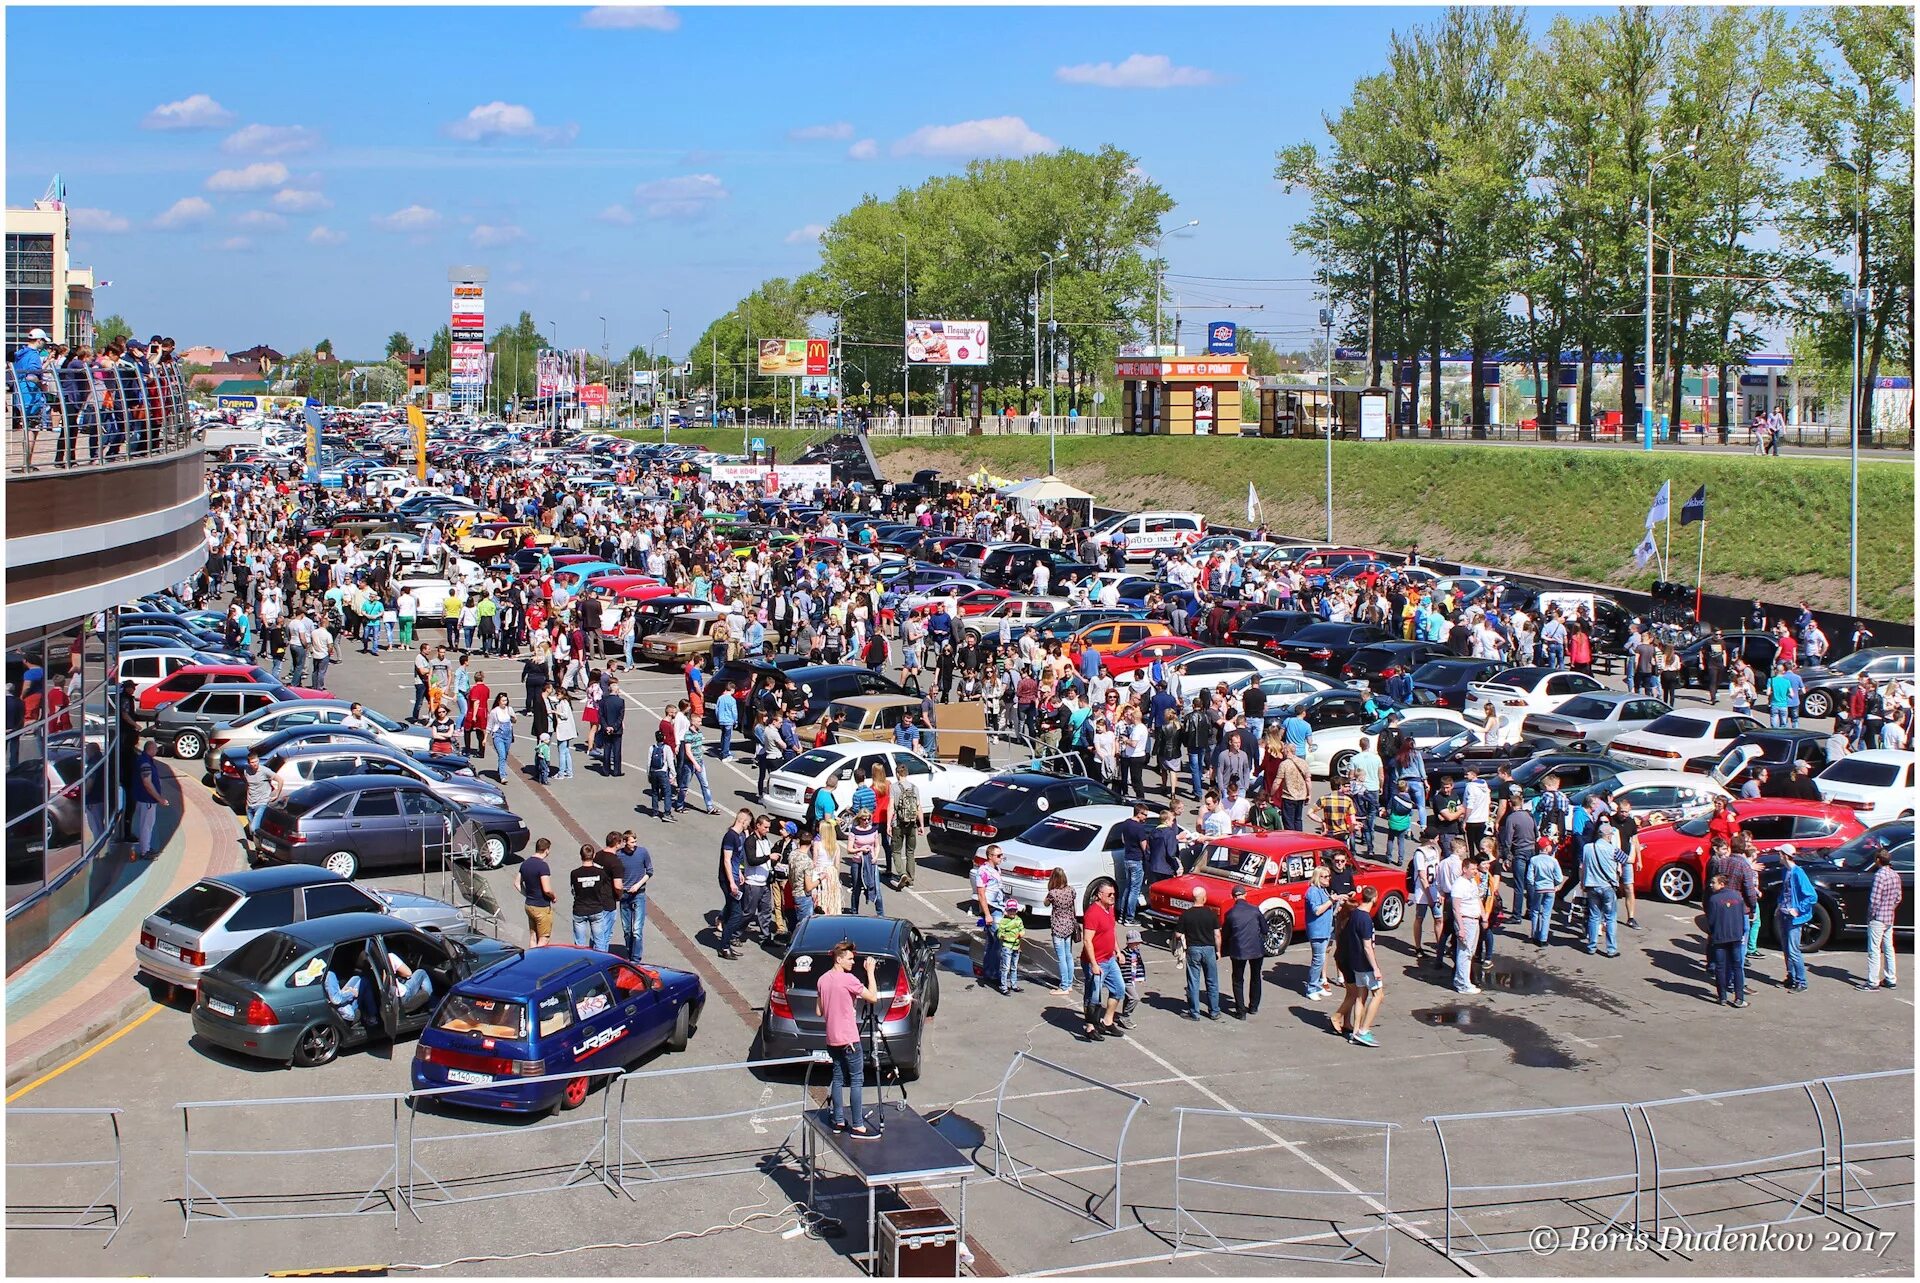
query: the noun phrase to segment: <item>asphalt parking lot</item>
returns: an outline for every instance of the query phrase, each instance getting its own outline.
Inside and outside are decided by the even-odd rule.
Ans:
[[[967,958],[980,950],[962,869],[928,860],[912,892],[886,892],[886,904],[942,941],[942,999],[923,1073],[906,1098],[984,1169],[968,1193],[969,1232],[983,1270],[1139,1274],[1338,1272],[1360,1250],[1395,1274],[1455,1273],[1436,1245],[1446,1229],[1440,1145],[1425,1116],[1661,1100],[1912,1065],[1911,991],[1857,993],[1863,950],[1851,942],[1810,958],[1811,991],[1787,994],[1776,957],[1757,965],[1749,1010],[1712,1005],[1689,907],[1647,904],[1613,960],[1588,956],[1558,937],[1543,951],[1503,934],[1487,991],[1467,998],[1412,961],[1406,930],[1381,938],[1388,976],[1376,1050],[1353,1047],[1326,1029],[1331,1004],[1299,997],[1307,953],[1297,946],[1267,968],[1271,991],[1253,1021],[1186,1022],[1184,984],[1160,948],[1149,949],[1148,995],[1129,1038],[1089,1045],[1076,1039],[1077,1010],[1033,984],[1009,997],[973,985]],[[319,1070],[292,1071],[244,1062],[192,1044],[186,1011],[166,1009],[15,1104],[34,1107],[119,1106],[127,1158],[126,1225],[103,1251],[97,1234],[9,1233],[10,1268],[18,1274],[233,1274],[371,1263],[461,1263],[455,1273],[844,1275],[858,1271],[860,1206],[848,1182],[828,1182],[823,1211],[849,1221],[845,1234],[789,1237],[749,1229],[678,1238],[805,1197],[790,1171],[649,1182],[635,1162],[626,1196],[574,1170],[599,1137],[597,1098],[564,1130],[457,1120],[431,1133],[478,1137],[422,1147],[432,1174],[460,1194],[578,1186],[395,1217],[385,1203],[363,1218],[182,1226],[181,1100],[255,1102],[193,1115],[194,1145],[212,1149],[339,1148],[341,1152],[196,1159],[197,1196],[254,1211],[348,1211],[378,1182],[387,1151],[343,1148],[392,1140],[391,1103],[267,1104],[270,1099],[404,1091],[411,1045],[355,1053]],[[656,858],[646,960],[700,971],[710,997],[690,1051],[649,1060],[646,1071],[747,1060],[776,955],[748,948],[740,961],[716,960],[710,924],[719,836],[734,807],[751,803],[750,765],[709,767],[720,815],[664,827],[635,812],[644,778],[605,779],[590,770],[546,788],[512,778],[508,802],[558,850],[557,883],[580,842],[635,827]],[[1814,1234],[1812,1243],[1724,1252],[1692,1243],[1582,1250],[1573,1231],[1603,1225],[1619,1201],[1602,1181],[1577,1190],[1485,1195],[1453,1221],[1454,1234],[1517,1252],[1476,1257],[1463,1273],[1912,1274],[1908,1209],[1840,1213],[1783,1227]],[[656,1176],[747,1166],[792,1130],[806,1085],[801,1077],[729,1070],[656,1079],[628,1091],[629,1118],[732,1115],[712,1122],[636,1124],[616,1133],[612,1151],[647,1157]],[[1445,1139],[1456,1182],[1517,1186],[1632,1170],[1623,1115],[1596,1113],[1449,1124]],[[1666,1164],[1705,1166],[1808,1148],[1816,1126],[1805,1095],[1787,1091],[1656,1110]],[[1697,1230],[1773,1218],[1799,1204],[1810,1176],[1783,1159],[1714,1184],[1667,1190],[1664,1221]],[[1010,1124],[1002,1130],[1006,1161],[1043,1169],[1021,1187],[995,1180],[995,1088],[1021,1050],[1116,1091],[1028,1062],[1008,1084],[1008,1115],[1111,1156],[1132,1099],[1142,1097],[1125,1137],[1122,1198],[1112,1199],[1114,1165]],[[1913,1137],[1911,1078],[1845,1088],[1846,1127],[1855,1139]],[[410,701],[409,657],[393,652],[376,662],[353,653],[336,671],[336,690],[396,713]],[[86,1152],[98,1120],[16,1116],[9,1124],[9,1163]],[[636,755],[679,675],[646,671],[629,682],[629,752]],[[1911,1158],[1855,1173],[1883,1201],[1911,1197]],[[1184,1178],[1327,1192],[1278,1194],[1184,1182],[1179,1200],[1199,1218],[1175,1218],[1175,1120],[1180,1120]],[[1293,1265],[1242,1252],[1197,1254],[1212,1232],[1228,1243],[1285,1240]],[[510,866],[490,874],[512,939],[521,936]],[[1347,1120],[1334,1125],[1176,1113],[1179,1108]],[[470,1258],[621,1244],[528,1261]],[[1026,971],[1037,980],[1052,963],[1030,946]],[[1538,1226],[1566,1235],[1560,1246],[1526,1241]],[[1097,1228],[1087,1211],[1121,1231],[1073,1243]],[[1185,1254],[1173,1257],[1176,1219],[1183,1220]],[[419,875],[380,881],[418,888]]]

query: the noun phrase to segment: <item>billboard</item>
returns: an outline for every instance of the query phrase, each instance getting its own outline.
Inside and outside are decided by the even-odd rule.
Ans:
[[[760,339],[758,343],[758,373],[763,376],[801,376],[807,373],[809,340],[803,339]]]
[[[814,399],[831,400],[838,397],[840,381],[837,376],[819,375],[808,375],[802,379],[799,391],[801,396]]]
[[[488,374],[485,335],[484,284],[476,281],[455,281],[451,287],[449,335],[451,340],[449,383],[452,399],[457,404],[483,400]]]
[[[908,320],[905,334],[906,356],[909,364],[947,366],[983,366],[989,363],[989,323],[981,321]]]
[[[1208,354],[1234,354],[1237,350],[1237,325],[1231,322],[1217,321],[1209,324],[1207,332],[1208,336]]]
[[[609,388],[605,384],[591,383],[581,387],[579,393],[579,404],[584,407],[605,407],[608,403]]]

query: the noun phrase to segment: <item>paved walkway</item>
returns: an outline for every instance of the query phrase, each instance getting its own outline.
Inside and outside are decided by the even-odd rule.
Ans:
[[[6,1083],[10,1090],[81,1052],[156,1005],[150,991],[134,977],[134,947],[143,917],[204,876],[241,866],[236,819],[195,779],[183,789],[179,771],[198,771],[199,763],[172,763],[165,789],[179,817],[170,837],[155,861],[125,864],[108,896],[42,955],[6,981]]]

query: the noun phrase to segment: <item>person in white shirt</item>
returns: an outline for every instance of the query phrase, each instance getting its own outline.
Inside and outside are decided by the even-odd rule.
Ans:
[[[1479,878],[1481,870],[1481,854],[1469,851],[1465,856],[1460,872],[1453,880],[1448,893],[1448,903],[1456,930],[1454,966],[1454,987],[1457,992],[1470,995],[1482,992],[1472,981],[1472,966],[1476,953],[1483,924],[1483,893]]]
[[[1411,863],[1414,875],[1414,923],[1412,933],[1416,962],[1424,960],[1426,939],[1423,927],[1431,915],[1436,939],[1445,915],[1436,881],[1441,860],[1437,840],[1430,835],[1415,848]]]
[[[1492,802],[1491,790],[1488,784],[1479,778],[1476,770],[1469,769],[1466,773],[1462,793],[1464,812],[1463,820],[1470,849],[1476,850],[1490,822]]]
[[[1455,882],[1460,879],[1466,847],[1460,839],[1441,837],[1440,842],[1448,849],[1437,865],[1430,883],[1436,920],[1435,965],[1444,969],[1452,965],[1453,959],[1449,947],[1458,936],[1451,906],[1451,897]]]
[[[1105,608],[1116,608],[1120,603],[1117,581],[1108,579],[1100,588],[1099,605]]]

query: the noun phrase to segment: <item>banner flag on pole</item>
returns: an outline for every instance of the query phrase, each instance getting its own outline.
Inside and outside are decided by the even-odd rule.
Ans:
[[[1657,523],[1669,519],[1670,509],[1670,481],[1663,483],[1656,495],[1646,519],[1646,525],[1649,529]]]
[[[1680,511],[1680,523],[1683,527],[1696,521],[1704,522],[1706,518],[1706,488],[1703,484],[1688,500],[1684,502]]]
[[[1643,539],[1636,547],[1633,554],[1637,568],[1644,568],[1647,563],[1658,555],[1658,546],[1651,532],[1651,523],[1648,530]]]
[[[1250,480],[1248,489],[1247,506],[1247,520],[1251,523],[1258,522],[1261,505],[1254,485]]]

